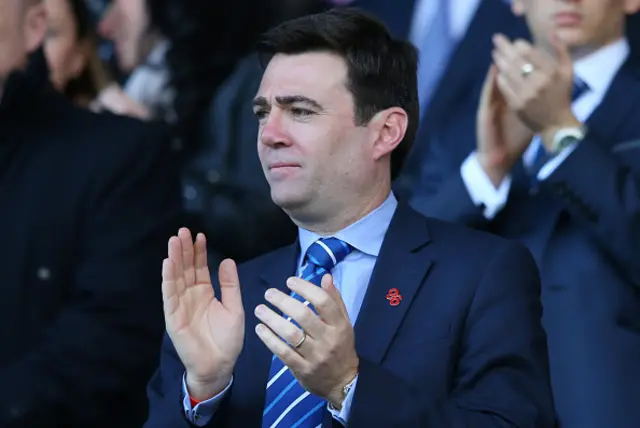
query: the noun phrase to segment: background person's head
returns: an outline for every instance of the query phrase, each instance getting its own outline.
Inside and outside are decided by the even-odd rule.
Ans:
[[[108,84],[109,78],[97,54],[97,38],[92,26],[89,12],[83,0],[44,0],[48,16],[48,27],[46,40],[44,46],[50,73],[50,79],[55,88],[64,92],[70,99],[87,103],[97,96],[100,90]]]
[[[512,0],[512,9],[516,15],[525,17],[531,32],[538,44],[548,49],[551,45],[551,38],[555,35],[576,55],[580,56],[594,51],[624,36],[626,15],[636,13],[640,7],[640,0]]]
[[[27,65],[28,55],[34,51],[41,45],[45,35],[47,23],[45,7],[40,0],[1,0],[0,5],[0,94],[6,79],[11,72]]]
[[[355,9],[335,9],[330,11],[289,21],[267,32],[259,48],[269,59],[253,108],[259,120],[258,151],[274,202],[288,212],[297,223],[305,226],[326,224],[336,217],[332,226],[341,228],[365,214],[388,196],[391,181],[399,171],[415,136],[419,112],[417,92],[417,55],[414,47],[406,42],[393,39],[380,21]]]

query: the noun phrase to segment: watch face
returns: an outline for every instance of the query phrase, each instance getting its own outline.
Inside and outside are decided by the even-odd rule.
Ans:
[[[558,150],[562,150],[576,143],[580,140],[574,136],[566,136],[560,140],[557,146]]]

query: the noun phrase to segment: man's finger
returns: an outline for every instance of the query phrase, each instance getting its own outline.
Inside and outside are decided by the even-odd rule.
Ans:
[[[263,324],[258,324],[255,329],[256,334],[272,353],[278,357],[285,365],[287,365],[292,372],[299,372],[305,362],[304,358],[290,346],[279,338],[276,334]]]
[[[569,49],[566,43],[565,44],[555,32],[551,38],[551,43],[554,50],[554,54],[556,59],[561,67],[566,68],[573,68],[573,63]]]
[[[485,80],[483,86],[481,96],[481,105],[490,105],[495,98],[497,89],[496,83],[496,79],[498,72],[497,66],[492,63],[489,69]]]
[[[509,82],[509,85],[517,94],[525,83],[521,71],[522,65],[518,66],[516,64],[513,60],[510,60],[501,53],[497,51],[493,51],[493,60],[499,70],[498,77]]]
[[[341,318],[341,312],[333,298],[327,294],[327,292],[321,288],[309,282],[297,277],[290,277],[287,281],[287,287],[291,290],[305,299],[315,308],[322,320],[329,324],[333,324]]]
[[[288,322],[292,320],[311,336],[317,338],[322,336],[325,331],[325,324],[315,312],[307,305],[295,298],[276,289],[269,289],[265,295],[265,299],[284,314],[283,320]],[[314,287],[318,288],[316,285],[310,284]]]
[[[173,263],[169,258],[163,260],[162,271],[162,291],[165,316],[173,314],[178,306],[178,303],[180,296],[176,288],[176,284]]]
[[[518,95],[514,89],[511,85],[510,81],[503,74],[499,74],[497,78],[497,84],[499,89],[503,95],[508,105],[512,110],[516,110],[520,108],[520,101]]]
[[[209,272],[208,265],[207,254],[206,239],[205,234],[199,233],[196,237],[196,241],[194,246],[195,258],[195,282],[199,284],[206,283],[211,283],[210,270]]]
[[[292,346],[298,343],[303,339],[305,332],[281,316],[265,305],[262,304],[257,306],[254,312],[257,318],[279,337]]]
[[[349,317],[347,309],[340,292],[335,285],[333,277],[329,274],[325,274],[322,279],[321,286],[334,301],[344,316],[348,319]]]
[[[507,61],[515,61],[519,60],[519,56],[515,47],[513,43],[507,38],[500,34],[498,34],[493,37],[493,39],[495,50],[501,53],[505,57]]]
[[[195,255],[192,235],[189,229],[185,228],[181,228],[178,233],[178,237],[180,238],[182,249],[182,259],[184,274],[184,276],[187,286],[195,284],[195,270],[194,261]]]
[[[174,236],[169,239],[168,246],[168,251],[169,259],[172,263],[173,275],[175,283],[177,293],[181,293],[185,290],[186,285],[183,273],[182,250],[181,240],[176,236]]]
[[[243,313],[241,290],[240,292],[240,282],[236,265],[234,261],[230,259],[226,259],[221,262],[218,275],[221,292],[221,301],[224,307],[231,311],[238,313]]]

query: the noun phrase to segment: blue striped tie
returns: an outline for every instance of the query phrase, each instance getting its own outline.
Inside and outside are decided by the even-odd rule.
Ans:
[[[272,359],[262,424],[263,428],[281,427],[296,428],[316,427],[321,425],[326,402],[322,399],[311,394],[302,387],[297,381],[290,370],[274,355]],[[300,277],[320,287],[322,277],[328,273],[352,251],[351,246],[336,238],[320,239],[312,244],[307,251],[302,271]],[[292,293],[293,297],[308,304],[301,296]],[[310,306],[314,313],[316,308]]]
[[[536,135],[533,139],[531,144],[537,144],[536,152],[530,167],[529,170],[531,175],[532,187],[536,187],[538,183],[537,177],[537,173],[550,158],[543,144],[539,135]],[[589,91],[589,86],[583,81],[576,77],[573,87],[572,94],[572,102],[576,101],[582,95]]]

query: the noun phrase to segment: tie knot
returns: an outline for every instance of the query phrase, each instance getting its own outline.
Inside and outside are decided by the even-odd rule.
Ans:
[[[329,272],[349,254],[352,250],[351,246],[339,239],[335,238],[321,238],[313,243],[308,249],[306,255],[308,262],[314,264],[315,266],[323,268]]]

